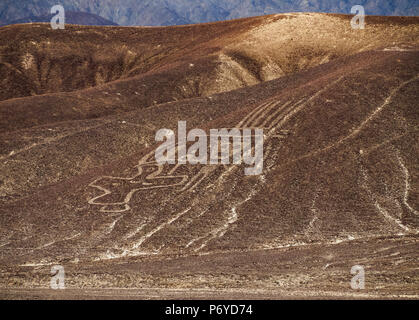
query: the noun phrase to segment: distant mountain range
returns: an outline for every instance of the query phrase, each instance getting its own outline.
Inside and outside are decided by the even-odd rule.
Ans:
[[[351,6],[359,4],[364,6],[367,14],[374,15],[392,15],[419,16],[419,0],[396,0],[392,1],[384,0],[227,0],[124,0],[1,0],[0,5],[0,24],[10,23],[31,17],[46,16],[53,5],[60,3],[69,11],[85,12],[103,17],[120,25],[174,25],[199,23],[270,14],[277,13],[306,11],[311,12],[350,13]]]
[[[94,14],[82,12],[66,11],[65,22],[69,24],[85,25],[100,26],[117,26],[118,24]],[[27,17],[15,20],[4,24],[0,24],[0,26],[7,24],[35,23],[38,22],[50,22],[54,15],[52,13],[48,15],[36,16],[32,15]]]

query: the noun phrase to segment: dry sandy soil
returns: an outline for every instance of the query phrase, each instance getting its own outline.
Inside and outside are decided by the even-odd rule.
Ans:
[[[67,26],[65,30],[51,30],[47,23],[0,27],[0,298],[125,298],[129,299],[180,298],[408,298],[419,299],[419,196],[418,153],[419,18],[367,17],[365,30],[352,30],[349,15],[308,14],[285,14],[198,25],[156,28]],[[260,176],[244,176],[244,165],[158,165],[154,160],[156,130],[163,128],[176,129],[178,120],[186,120],[188,128],[264,128],[264,169]],[[52,264],[65,266],[67,289],[59,292],[48,290]],[[365,290],[351,290],[351,267],[355,265],[365,266]]]

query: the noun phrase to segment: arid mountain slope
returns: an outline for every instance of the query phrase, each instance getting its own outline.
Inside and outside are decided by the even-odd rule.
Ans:
[[[393,18],[371,17],[367,18],[368,30],[353,30],[350,25],[350,17],[318,14],[286,14],[209,24],[164,28],[105,28],[69,26],[64,30],[53,30],[47,25],[20,25],[0,28],[0,46],[1,50],[0,73],[2,80],[0,99],[9,101],[0,102],[0,131],[17,129],[56,121],[94,118],[103,115],[149,107],[156,104],[196,97],[202,97],[260,83],[315,66],[340,57],[368,50],[418,43],[417,18]],[[33,95],[37,98],[12,99]]]
[[[392,21],[392,25],[373,35],[367,29],[357,37],[350,30],[340,43],[331,24],[322,48],[320,58],[306,54],[322,42],[309,42],[303,32],[299,34],[306,47],[284,47],[275,55],[273,48],[292,41],[283,34],[271,39],[271,49],[265,36],[285,20],[267,16],[265,23],[255,27],[254,20],[238,20],[236,24],[249,23],[246,33],[228,30],[235,41],[223,48],[219,39],[199,43],[187,54],[173,44],[173,51],[143,74],[133,75],[92,88],[3,101],[1,105],[0,228],[0,260],[3,288],[47,287],[51,264],[65,264],[68,284],[71,288],[95,287],[224,290],[227,296],[254,293],[274,297],[285,295],[314,296],[418,297],[419,277],[417,271],[419,230],[418,123],[419,47],[416,42],[417,20],[378,18],[374,31]],[[264,167],[260,176],[244,176],[245,165],[157,165],[154,156],[156,131],[162,128],[176,129],[179,120],[187,121],[188,128],[264,128]],[[260,50],[260,60],[276,57],[281,70],[272,80],[262,79],[238,86],[229,85],[206,95],[174,96],[185,70],[199,68],[195,76],[215,82],[233,79],[212,66],[206,67],[197,57],[210,62],[213,43],[219,43],[223,55],[237,47],[253,57]],[[369,286],[361,293],[350,290],[351,267],[357,264],[365,265]],[[347,18],[326,15],[326,22],[349,23]],[[289,19],[289,23],[298,19],[315,20],[319,15],[308,14]],[[147,91],[138,91],[148,77],[154,80]],[[89,29],[108,34],[119,32],[117,28]],[[166,78],[177,70],[179,77],[171,83]],[[178,32],[179,28],[169,28],[165,33],[161,28],[162,35]],[[389,40],[394,28],[405,31]],[[162,100],[148,104],[143,101],[161,96]],[[214,24],[196,28],[223,28]],[[246,72],[253,70],[245,58]],[[38,32],[49,32],[41,26]],[[327,35],[335,41],[327,43]]]

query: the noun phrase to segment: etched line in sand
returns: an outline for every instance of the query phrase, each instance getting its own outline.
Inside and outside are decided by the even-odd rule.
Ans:
[[[198,173],[193,176],[184,187],[180,190],[181,192],[186,191],[192,191],[205,179],[213,172],[216,170],[216,166],[205,166],[200,169]]]
[[[274,118],[268,126],[273,129],[277,127],[279,125],[280,121],[284,119],[284,117],[295,109],[295,108],[303,103],[305,99],[300,99],[300,100],[290,106],[286,106],[286,108],[280,110],[279,114]]]
[[[156,233],[162,229],[166,226],[170,225],[172,223],[191,210],[191,206],[189,208],[183,211],[172,217],[152,230],[142,237],[141,237],[139,241],[132,245],[132,249],[138,249],[146,240],[150,238]]]
[[[394,97],[400,90],[402,88],[408,84],[418,79],[419,79],[419,75],[416,75],[416,76],[408,80],[403,82],[398,86],[390,92],[389,96],[387,97],[383,103],[383,104],[378,107],[350,134],[344,138],[338,141],[339,144],[342,141],[346,140],[356,135],[363,129],[366,124],[370,121],[386,107],[391,102]]]
[[[110,234],[114,229],[119,220],[124,216],[121,215],[115,219],[111,224],[109,224],[108,228],[105,233],[106,234]]]
[[[196,239],[187,245],[188,248],[194,243],[205,238],[208,238],[200,246],[194,249],[195,252],[202,250],[203,248],[207,246],[209,242],[217,238],[222,238],[231,226],[233,224],[238,221],[238,216],[237,209],[242,205],[248,201],[256,194],[256,190],[252,190],[246,199],[243,200],[236,205],[232,207],[228,213],[227,220],[221,227],[213,229],[204,236]]]
[[[292,117],[300,111],[310,103],[322,94],[327,90],[341,81],[344,77],[345,76],[340,77],[323,88],[310,97],[310,98],[300,105],[293,109],[280,120],[275,126],[280,126],[280,127],[285,123]]]
[[[37,147],[46,145],[58,142],[63,139],[69,137],[73,136],[77,134],[81,133],[104,126],[110,122],[111,121],[106,121],[102,123],[94,126],[84,128],[80,130],[75,131],[65,134],[60,135],[56,137],[49,137],[43,138],[43,140],[42,141],[37,143],[33,143],[18,150],[14,150],[9,153],[9,154],[4,156],[0,156],[0,160],[3,160],[19,154]]]
[[[310,233],[311,234],[315,233],[320,235],[320,231],[318,227],[314,226],[317,221],[321,221],[319,219],[319,215],[318,211],[316,207],[316,203],[319,195],[319,191],[318,189],[313,198],[311,207],[310,208],[311,213],[312,211],[313,216],[308,225],[304,231],[305,235],[308,237],[310,237]]]
[[[370,179],[366,171],[363,167],[361,167],[361,171],[363,176],[363,181],[361,185],[362,188],[367,191],[368,194],[378,212],[381,214],[390,225],[396,226],[404,231],[409,232],[410,228],[404,225],[401,220],[395,217],[388,212],[384,207],[384,206],[379,203],[379,196],[373,193],[373,192],[369,186],[369,181]],[[395,199],[387,199],[389,200],[393,200],[397,205],[397,200]]]
[[[267,114],[274,109],[277,105],[281,103],[280,101],[275,101],[273,98],[272,101],[268,102],[267,106],[264,108],[262,112],[257,115],[255,114],[253,118],[247,123],[246,123],[245,127],[262,127],[264,126],[259,123],[264,119],[265,119]]]
[[[409,179],[410,181],[409,174],[409,173],[400,156],[401,155],[397,155],[397,158],[401,168],[405,176],[405,189],[403,197],[403,202],[405,205],[413,214],[418,215],[419,215],[419,212],[418,212],[408,204],[408,200],[410,187]]]
[[[271,101],[265,102],[260,105],[253,110],[242,119],[234,128],[242,130],[246,128],[247,129],[256,128],[257,123],[263,121],[266,113],[272,110],[281,102],[273,100]],[[201,168],[199,172],[190,178],[189,182],[185,186],[181,191],[191,191],[195,189],[208,175],[217,169],[213,166]],[[283,138],[289,135],[289,130],[281,130],[278,134],[272,134],[275,132],[270,130],[269,134],[273,137],[278,138]],[[286,102],[284,107],[290,103]],[[263,128],[266,129],[270,129],[273,127]],[[232,127],[227,129],[233,129]]]
[[[148,224],[149,223],[145,222],[141,224],[136,228],[136,229],[129,233],[123,238],[126,240],[127,240],[134,237],[135,236],[145,228]]]
[[[267,117],[264,120],[261,125],[263,127],[267,127],[268,123],[277,116],[277,114],[281,113],[283,109],[287,107],[291,102],[292,101],[288,101],[279,108],[278,108]],[[279,100],[274,106],[275,107],[279,105],[280,104]],[[270,129],[270,126],[269,127]]]
[[[254,117],[255,117],[261,112],[267,108],[268,108],[271,102],[272,101],[268,101],[263,103],[247,114],[237,125],[237,127],[245,127],[250,123],[251,123]]]
[[[388,105],[389,105],[392,100],[399,90],[408,84],[418,79],[419,79],[419,75],[416,76],[402,83],[390,92],[389,96],[385,100],[382,105],[376,108],[365,120],[361,122],[361,124],[348,135],[342,138],[337,141],[332,143],[325,147],[317,150],[312,151],[304,155],[292,160],[284,164],[285,165],[316,155],[322,152],[327,151],[340,145],[345,142],[345,141],[358,135],[367,124],[374,118]]]
[[[374,205],[381,214],[390,222],[397,225],[403,230],[408,232],[411,229],[404,225],[403,225],[401,221],[398,219],[389,214],[387,210],[380,206],[381,205],[377,202],[379,201],[375,201]]]
[[[148,190],[160,188],[165,188],[184,185],[188,177],[184,175],[167,175],[159,176],[161,173],[163,168],[156,163],[141,163],[137,166],[138,172],[132,177],[127,178],[123,177],[101,176],[88,185],[102,191],[102,194],[94,197],[88,201],[89,204],[102,206],[100,210],[102,212],[106,212],[119,213],[127,211],[131,208],[129,202],[135,193],[141,190]],[[111,187],[117,190],[125,185],[130,187],[130,190],[124,197],[124,193],[120,192],[115,192]],[[104,202],[108,195],[119,195],[121,201],[112,201]],[[147,174],[144,169],[149,169]],[[109,185],[108,187],[104,187],[103,185]]]

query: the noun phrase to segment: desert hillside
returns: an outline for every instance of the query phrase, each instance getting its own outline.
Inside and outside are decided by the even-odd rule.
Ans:
[[[418,297],[419,192],[418,153],[419,17],[367,17],[365,30],[352,30],[349,16],[325,14],[303,13],[275,15],[188,26],[164,27],[105,27],[69,26],[64,30],[51,30],[46,23],[0,27],[0,73],[2,78],[0,112],[0,265],[5,296],[17,294],[15,290],[48,287],[50,265],[65,264],[68,286],[78,295],[89,294],[79,288],[149,288],[178,290],[175,297],[214,290],[227,297],[257,294],[261,297],[304,296]],[[263,174],[246,177],[243,165],[160,165],[154,160],[156,131],[162,128],[176,129],[180,120],[187,122],[188,129],[237,128],[262,128],[264,132]],[[368,273],[368,288],[361,293],[350,289],[351,266],[363,263]]]
[[[394,46],[417,45],[418,40],[417,18],[403,17],[367,17],[368,30],[353,30],[349,22],[351,16],[316,14],[285,14],[189,26],[144,28],[67,26],[65,30],[52,30],[48,24],[4,26],[0,30],[0,73],[2,80],[0,91],[0,131],[22,128],[51,121],[94,118],[102,115],[148,107],[157,104],[191,98],[207,96],[249,86],[295,73],[352,54]],[[14,110],[14,115],[2,116],[9,110]],[[52,99],[61,103],[51,103]],[[12,99],[30,97],[25,99]]]

